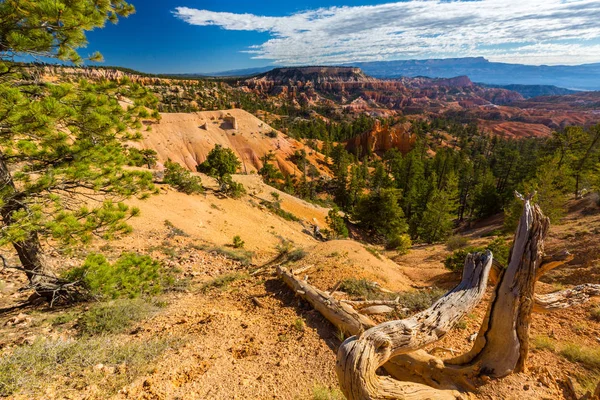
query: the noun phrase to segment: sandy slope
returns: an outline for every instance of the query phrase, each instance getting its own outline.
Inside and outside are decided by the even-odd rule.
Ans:
[[[323,160],[323,156],[306,147],[301,143],[278,132],[276,138],[269,137],[268,134],[274,131],[271,127],[246,111],[239,109],[232,109],[221,111],[211,111],[192,113],[162,113],[160,122],[150,125],[152,129],[143,133],[144,137],[142,143],[143,147],[153,149],[158,152],[160,162],[170,159],[188,167],[191,171],[195,171],[197,165],[205,160],[208,153],[218,144],[233,150],[242,163],[241,172],[248,173],[255,172],[263,166],[259,158],[271,151],[275,154],[277,167],[288,174],[299,174],[298,168],[288,159],[296,150],[303,149],[308,153],[310,162],[322,171],[326,172],[317,160]],[[237,129],[234,128],[231,118],[235,119]]]

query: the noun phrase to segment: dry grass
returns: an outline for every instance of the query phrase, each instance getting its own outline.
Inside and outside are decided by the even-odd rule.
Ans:
[[[135,322],[141,321],[150,315],[158,311],[159,307],[141,299],[134,300],[122,300],[99,304],[93,307],[82,315],[79,320],[79,329],[81,334],[86,335],[93,335],[115,333],[119,333],[125,331]]]
[[[179,345],[175,340],[154,339],[141,342],[131,342],[120,338],[101,336],[67,340],[37,340],[31,345],[17,347],[0,359],[0,397],[18,393],[28,396],[45,391],[51,381],[56,384],[58,394],[78,390],[82,390],[92,384],[98,384],[104,394],[111,395],[139,375],[146,372],[151,368],[153,360],[167,349]]]
[[[562,348],[559,354],[564,357],[568,360],[575,363],[579,363],[589,368],[600,369],[600,348],[593,348],[573,343],[569,343]]]
[[[234,272],[236,273],[233,273],[221,275],[206,283],[201,287],[201,292],[206,292],[212,289],[224,289],[234,282],[247,279],[249,275],[245,273]]]

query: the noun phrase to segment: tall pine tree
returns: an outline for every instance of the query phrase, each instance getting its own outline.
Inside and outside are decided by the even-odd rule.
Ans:
[[[152,188],[152,176],[147,172],[136,172],[122,168],[127,162],[124,141],[137,138],[131,128],[141,128],[141,119],[149,117],[146,106],[155,106],[156,100],[141,87],[126,80],[115,82],[48,83],[31,78],[26,69],[12,62],[14,56],[41,56],[79,63],[83,60],[76,50],[86,45],[85,31],[104,26],[107,20],[116,22],[118,17],[132,14],[134,8],[122,0],[93,1],[89,0],[5,0],[0,3],[0,177],[0,215],[2,219],[0,245],[12,245],[32,285],[44,296],[50,297],[61,288],[59,280],[52,277],[39,238],[53,238],[64,250],[80,243],[87,243],[97,234],[109,238],[130,231],[125,220],[138,212],[118,201]],[[118,101],[126,97],[133,104],[125,110]],[[96,53],[93,58],[97,60],[102,57]]]

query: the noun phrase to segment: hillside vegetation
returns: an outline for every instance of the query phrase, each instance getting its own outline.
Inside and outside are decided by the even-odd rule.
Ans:
[[[520,337],[528,369],[509,368],[505,378],[483,368],[476,384],[459,388],[472,398],[591,398],[599,392],[600,362],[598,351],[600,274],[600,124],[589,108],[558,114],[554,97],[527,101],[510,90],[483,88],[466,78],[378,80],[355,68],[308,67],[277,70],[246,79],[211,80],[153,76],[120,69],[80,68],[86,32],[131,15],[135,9],[125,1],[0,1],[0,220],[0,397],[23,399],[95,398],[340,399],[351,393],[336,373],[336,353],[348,350],[350,330],[332,320],[329,310],[356,316],[354,327],[391,326],[422,312],[431,312],[433,322],[449,317],[428,309],[460,282],[465,260],[484,260],[489,272],[494,255],[496,275],[464,315],[433,331],[439,342],[426,344],[419,353],[435,369],[444,363],[439,357],[467,353],[505,276],[527,279],[519,311],[490,329],[513,328],[509,318],[527,325]],[[569,311],[530,314],[546,293],[564,301]],[[13,56],[53,58],[73,66],[14,63]],[[519,220],[532,246],[512,246]],[[393,339],[385,338],[373,353],[384,354]],[[425,382],[432,388],[445,384],[445,376]],[[531,265],[536,273],[511,273]],[[551,270],[538,281],[537,268]],[[526,217],[533,209],[537,213],[528,226]],[[515,200],[515,191],[526,194]]]

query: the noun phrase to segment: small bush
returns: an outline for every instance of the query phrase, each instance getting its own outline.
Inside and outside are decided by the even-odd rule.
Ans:
[[[292,242],[288,240],[281,238],[281,242],[277,244],[275,248],[279,255],[280,256],[284,256],[286,255],[293,250],[294,246]]]
[[[533,345],[536,349],[543,350],[555,351],[555,345],[552,339],[547,336],[542,335],[538,335],[534,337],[533,336],[532,343]]]
[[[189,171],[177,163],[168,160],[165,164],[165,170],[163,182],[173,187],[177,190],[187,194],[201,193],[204,191],[200,177],[195,176]]]
[[[482,252],[488,250],[492,251],[494,259],[501,263],[502,265],[506,266],[507,264],[510,251],[510,245],[507,244],[505,240],[501,238],[497,238],[485,247],[467,247],[455,251],[445,259],[444,264],[446,268],[454,272],[459,272],[463,270],[465,261],[468,254]]]
[[[305,328],[305,324],[303,320],[304,319],[299,318],[295,320],[293,324],[293,328],[299,332],[304,332]]]
[[[359,297],[369,299],[381,297],[381,292],[375,284],[365,279],[361,279],[349,278],[351,279],[346,279],[341,282],[339,289],[344,292],[351,296]]]
[[[57,326],[66,324],[73,321],[77,319],[76,315],[73,313],[65,313],[57,316],[53,318],[51,322],[53,326]]]
[[[259,203],[275,214],[289,221],[298,221],[300,220],[296,216],[291,213],[286,211],[281,208],[280,202],[276,201],[275,202],[271,202],[263,200]]]
[[[600,369],[600,348],[594,348],[583,346],[576,344],[567,344],[560,352],[561,355],[570,361],[573,362],[582,364],[589,368]]]
[[[455,324],[455,328],[460,330],[464,330],[467,329],[467,325],[466,321],[462,320],[460,320]]]
[[[187,233],[180,229],[174,226],[169,220],[164,220],[164,224],[168,229],[169,227],[169,232],[167,235],[168,238],[172,238],[177,236],[188,237],[190,236]]]
[[[237,249],[242,248],[244,247],[245,243],[238,234],[233,238],[233,242],[232,246]]]
[[[456,235],[454,235],[449,238],[446,243],[447,250],[454,251],[468,246],[469,241],[468,238],[462,236]]]
[[[90,253],[82,266],[68,271],[65,275],[66,279],[72,281],[80,281],[92,297],[115,299],[122,297],[136,298],[141,295],[156,295],[173,284],[173,278],[164,268],[160,262],[147,256],[141,256],[134,253],[123,253],[114,264],[110,264],[102,254]]]
[[[507,266],[510,251],[511,247],[505,240],[501,238],[497,238],[485,247],[486,249],[492,251],[494,259],[501,263],[502,265]]]
[[[133,300],[119,300],[104,304],[100,304],[93,307],[82,315],[78,323],[80,333],[84,335],[92,335],[114,333],[119,333],[124,331],[130,327],[132,323],[142,320],[159,308],[145,301],[138,299]]]
[[[272,138],[277,138],[278,134],[277,131],[273,130],[269,132],[266,135],[267,137]]]
[[[245,187],[240,183],[235,182],[230,175],[226,175],[223,177],[223,181],[221,185],[221,190],[228,196],[235,199],[242,197],[246,192]]]
[[[312,392],[312,400],[344,400],[345,398],[341,391],[337,388],[331,389],[325,386],[321,385],[314,385]]]
[[[241,265],[246,266],[251,264],[253,256],[252,252],[240,249],[236,250],[232,250],[221,247],[215,247],[207,250],[219,254],[229,259],[240,263]]]
[[[381,254],[379,252],[376,248],[368,246],[365,246],[365,249],[370,253],[376,258],[379,260],[382,260]]]
[[[600,306],[595,308],[590,311],[590,318],[595,321],[600,322]]]
[[[237,273],[232,273],[219,276],[208,282],[203,285],[201,289],[202,292],[206,292],[213,288],[223,289],[227,287],[232,283],[242,280],[246,279],[250,276],[244,273],[240,273],[236,272]]]
[[[398,293],[397,297],[399,297],[399,302],[402,307],[407,308],[413,313],[422,311],[428,308],[447,292],[445,290],[436,288],[431,289],[417,290]]]
[[[412,246],[412,242],[408,234],[400,234],[398,235],[394,235],[390,238],[389,238],[387,243],[386,248],[390,250],[395,250],[401,254],[407,254]]]
[[[463,270],[465,261],[468,254],[478,252],[484,251],[484,248],[480,247],[468,247],[454,251],[451,255],[447,256],[444,262],[444,266],[448,269],[454,272],[459,272]]]
[[[299,261],[307,256],[308,253],[303,249],[301,248],[297,248],[292,250],[287,253],[287,261],[290,262],[295,262]]]
[[[346,238],[349,236],[349,232],[343,217],[339,215],[339,209],[335,206],[328,212],[328,216],[326,217],[326,221],[329,227],[329,235],[331,239],[342,238]]]

